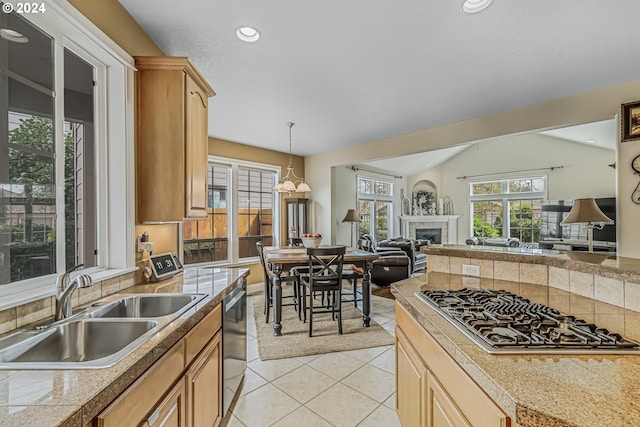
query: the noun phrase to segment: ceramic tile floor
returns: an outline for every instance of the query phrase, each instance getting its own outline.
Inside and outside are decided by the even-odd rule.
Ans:
[[[248,366],[240,396],[232,410],[232,415],[228,421],[227,427],[259,427],[263,426],[286,427],[391,427],[400,426],[395,411],[395,351],[393,346],[388,346],[269,361],[259,360],[251,298],[263,298],[260,294],[248,299]],[[395,326],[393,301],[373,296],[376,314],[372,318],[393,334]]]

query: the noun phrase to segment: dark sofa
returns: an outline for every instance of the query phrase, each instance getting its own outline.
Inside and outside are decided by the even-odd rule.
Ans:
[[[414,273],[421,270],[425,270],[427,261],[426,254],[420,253],[420,247],[430,245],[430,240],[420,240],[408,239],[400,237],[395,238],[384,240],[378,243],[379,252],[383,247],[386,251],[387,248],[404,251],[410,259],[411,272]]]

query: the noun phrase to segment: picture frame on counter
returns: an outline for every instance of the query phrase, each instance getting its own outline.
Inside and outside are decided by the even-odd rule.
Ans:
[[[626,103],[621,105],[621,142],[626,142],[640,140],[640,101]]]

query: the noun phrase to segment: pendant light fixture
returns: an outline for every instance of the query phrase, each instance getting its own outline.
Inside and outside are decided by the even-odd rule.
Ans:
[[[291,146],[291,140],[292,142],[291,134],[292,130],[291,130],[295,123],[291,122],[286,123],[289,128],[289,163],[287,167],[287,174],[273,187],[273,192],[286,193],[290,196],[295,192],[310,192],[312,191],[308,184],[304,183],[304,178],[301,178],[295,175],[292,163]]]

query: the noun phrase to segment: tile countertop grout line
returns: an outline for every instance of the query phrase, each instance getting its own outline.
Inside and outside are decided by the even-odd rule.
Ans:
[[[9,422],[15,425],[24,420],[24,416],[29,417],[29,425],[65,427],[84,427],[89,422],[131,385],[135,380],[176,343],[186,335],[188,331],[223,301],[224,297],[236,287],[241,279],[249,275],[249,269],[224,269],[228,275],[226,284],[214,283],[209,275],[209,283],[202,286],[208,286],[213,295],[206,298],[196,306],[195,311],[186,317],[183,315],[170,323],[149,340],[141,345],[112,367],[93,369],[25,370],[7,370],[8,374],[0,380],[0,385],[23,372],[40,372],[55,376],[72,375],[69,381],[89,384],[88,394],[79,395],[85,390],[77,390],[79,404],[63,405],[63,397],[54,396],[60,403],[52,401],[48,404],[28,403],[20,402],[20,404],[0,403],[0,411],[4,408],[31,408],[35,412],[21,411],[13,414],[9,421],[4,415],[0,417],[2,423]],[[183,282],[166,284],[160,282],[153,284],[141,284],[128,288],[119,294],[125,295],[132,293],[183,292]],[[38,412],[54,407],[60,409],[69,407],[69,413],[64,415],[53,425],[45,421],[51,420]],[[102,380],[91,377],[81,378],[92,373],[107,375]],[[203,293],[202,288],[198,286],[196,293]],[[34,421],[31,415],[37,417]],[[185,293],[195,293],[191,291]]]
[[[420,278],[410,278],[391,285],[397,302],[408,310],[414,318],[446,352],[514,421],[525,427],[553,426],[558,427],[591,426],[602,415],[602,411],[590,408],[590,404],[577,414],[575,404],[566,399],[553,398],[553,405],[549,406],[549,394],[563,393],[563,389],[577,391],[581,384],[585,390],[578,395],[587,402],[591,398],[596,403],[608,398],[633,400],[640,391],[640,386],[630,385],[616,373],[632,375],[636,369],[640,371],[640,359],[634,355],[547,354],[543,355],[528,354],[516,355],[491,355],[471,341],[438,313],[415,296],[414,292],[429,288],[428,273]],[[631,422],[639,426],[640,411],[622,410],[611,409],[606,413],[621,422]],[[432,286],[442,288],[442,276],[456,276],[442,273],[435,273],[438,277]],[[578,371],[586,375],[575,379],[571,374]],[[562,373],[562,368],[575,367],[571,372]],[[517,382],[512,381],[514,372],[520,376]],[[608,374],[601,369],[616,370]],[[494,386],[488,389],[487,384]],[[526,417],[530,422],[520,417]]]

